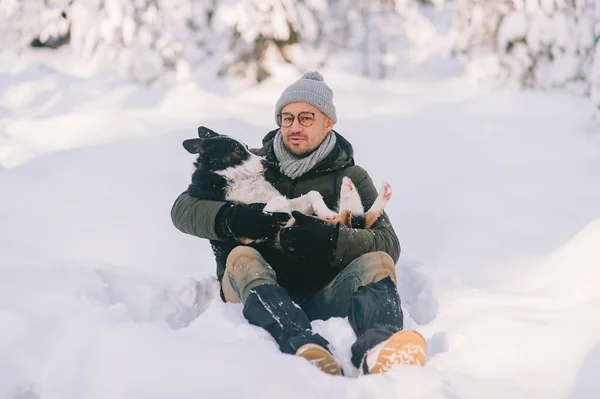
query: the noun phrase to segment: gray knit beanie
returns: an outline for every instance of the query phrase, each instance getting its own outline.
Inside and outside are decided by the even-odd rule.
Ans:
[[[337,122],[336,109],[333,103],[333,92],[325,83],[322,75],[318,71],[305,72],[301,78],[286,88],[283,92],[276,104],[275,113],[276,122],[280,127],[278,116],[283,108],[288,104],[295,102],[303,102],[311,104],[320,110],[326,115],[335,123]]]

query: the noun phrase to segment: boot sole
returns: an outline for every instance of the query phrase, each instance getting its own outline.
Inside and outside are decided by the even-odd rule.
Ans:
[[[332,375],[341,375],[341,367],[331,353],[321,346],[314,344],[305,344],[298,349],[295,355],[305,359],[325,373]]]
[[[415,330],[404,330],[396,333],[387,340],[379,350],[376,360],[370,370],[366,366],[368,355],[362,362],[360,369],[364,374],[374,374],[387,372],[394,366],[398,364],[411,365],[425,365],[427,344],[423,336]]]

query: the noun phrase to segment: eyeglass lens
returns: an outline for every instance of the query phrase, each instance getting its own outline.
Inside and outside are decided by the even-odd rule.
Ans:
[[[299,123],[303,126],[307,127],[311,126],[314,122],[314,114],[310,112],[302,112],[297,115]],[[293,123],[296,116],[290,113],[281,113],[280,116],[281,127],[290,127]]]

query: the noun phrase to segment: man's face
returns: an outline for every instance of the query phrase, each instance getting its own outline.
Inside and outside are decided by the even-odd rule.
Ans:
[[[295,102],[286,105],[281,111],[284,126],[287,117],[288,124],[292,117],[294,122],[288,127],[281,127],[284,144],[289,151],[295,155],[301,157],[307,156],[315,150],[324,140],[327,134],[332,128],[334,124],[330,119],[317,108],[307,103],[299,102]],[[303,126],[311,123],[310,118],[314,118],[310,126]],[[302,113],[301,118],[300,122],[298,115]]]

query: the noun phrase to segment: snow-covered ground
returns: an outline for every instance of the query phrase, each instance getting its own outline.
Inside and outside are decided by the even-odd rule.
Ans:
[[[471,399],[494,398],[594,399],[600,396],[600,133],[589,130],[590,101],[561,92],[518,92],[472,88],[462,76],[380,82],[364,80],[332,68],[321,71],[334,90],[340,123],[335,127],[355,145],[357,162],[370,171],[377,185],[387,179],[395,192],[388,210],[404,249],[397,269],[408,326],[416,328],[429,339],[429,362],[422,368],[398,367],[387,375],[356,378],[329,377],[299,358],[280,354],[269,334],[245,322],[240,307],[206,299],[214,297],[214,262],[207,242],[181,234],[171,224],[169,213],[173,200],[188,185],[192,159],[181,147],[181,140],[192,137],[200,123],[258,146],[263,134],[274,127],[273,106],[281,90],[299,76],[292,70],[280,69],[275,79],[255,88],[236,81],[213,82],[207,77],[166,90],[132,86],[106,71],[87,77],[85,68],[57,55],[42,65],[30,54],[21,61],[6,57],[0,60],[0,398],[20,399],[147,398],[420,398]],[[333,343],[348,375],[355,375],[348,358],[353,332],[344,318],[314,323],[314,328]]]

